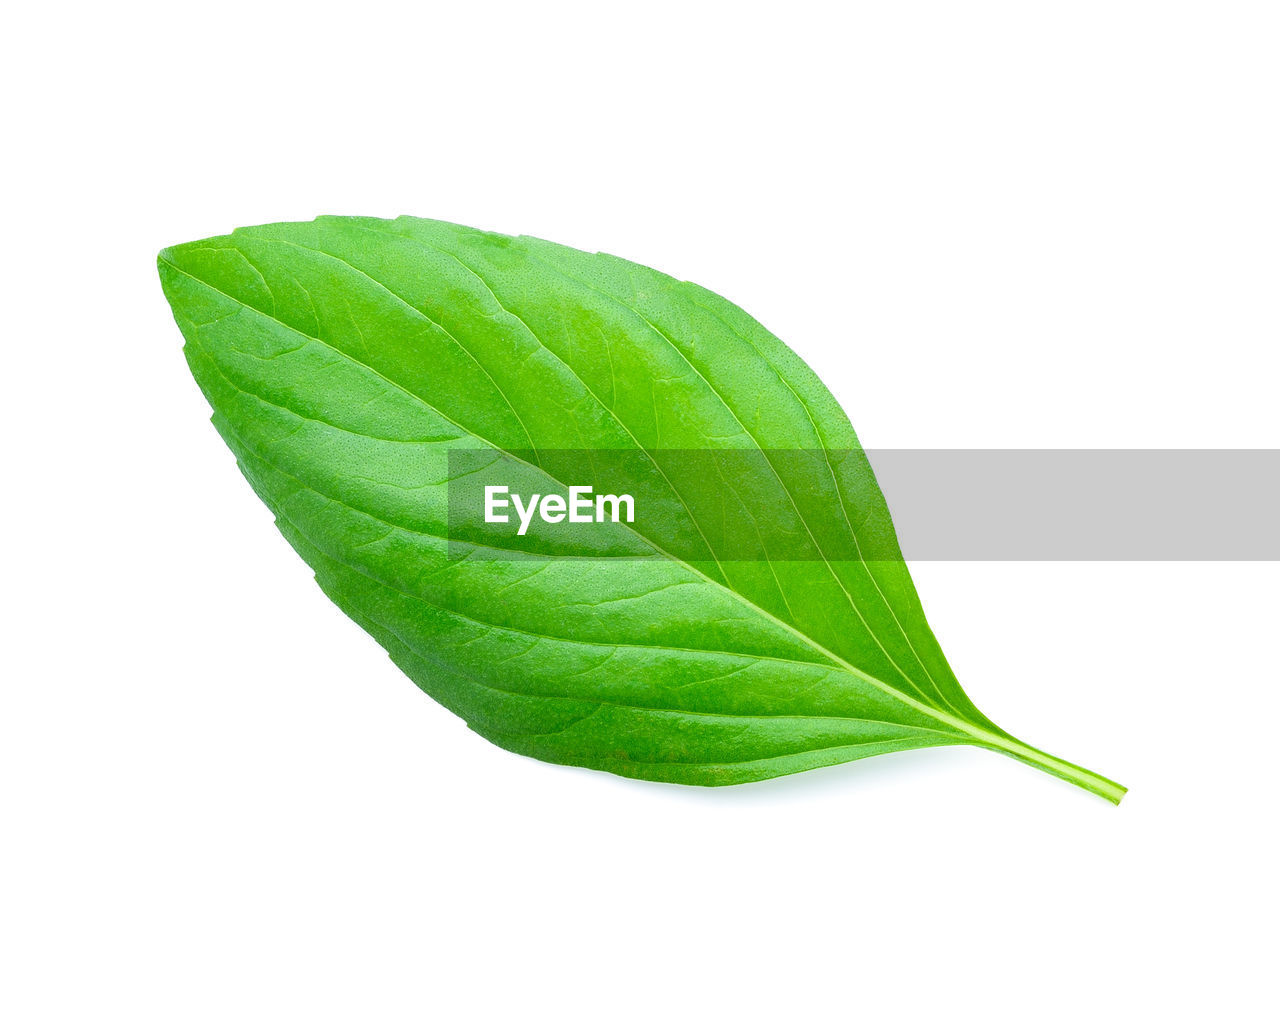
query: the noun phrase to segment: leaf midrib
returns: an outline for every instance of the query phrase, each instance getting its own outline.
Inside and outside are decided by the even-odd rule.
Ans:
[[[909,695],[854,665],[798,629],[722,583],[710,578],[703,572],[683,559],[674,555],[632,527],[627,527],[631,533],[671,561],[685,568],[701,580],[731,594],[735,600],[832,661],[836,666],[889,696],[972,737],[977,745],[1006,747],[1007,740]],[[176,265],[172,258],[164,258],[166,251],[161,253],[161,259],[169,268],[247,310],[324,347],[394,388],[515,463],[525,465],[531,465],[453,419],[437,407],[375,368],[316,336],[311,335],[274,316],[269,314]],[[537,467],[547,478],[567,490],[567,486],[553,475]]]

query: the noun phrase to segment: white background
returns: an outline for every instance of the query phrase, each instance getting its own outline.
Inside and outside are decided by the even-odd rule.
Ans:
[[[497,750],[412,686],[374,643],[327,602],[239,475],[188,372],[153,267],[159,248],[245,225],[332,213],[427,216],[613,252],[711,287],[745,306],[815,366],[872,447],[1279,447],[1280,228],[1276,6],[1267,3],[619,4],[278,4],[26,5],[8,14],[0,66],[6,102],[4,256],[5,622],[0,703],[0,1004],[19,1007],[695,1005],[1274,1006],[1278,570],[1273,564],[915,564],[928,615],[963,684],[994,719],[1025,739],[1131,786],[1119,809],[1003,757],[964,749],[895,755],[735,790],[685,790],[541,764]]]

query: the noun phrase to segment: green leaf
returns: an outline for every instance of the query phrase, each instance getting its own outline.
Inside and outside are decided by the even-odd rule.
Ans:
[[[1124,787],[1016,741],[983,716],[961,689],[924,618],[879,488],[843,410],[805,364],[745,312],[707,290],[617,258],[420,219],[321,218],[313,222],[262,226],[166,249],[158,262],[163,287],[184,336],[187,360],[241,469],[328,596],[381,643],[412,680],[492,742],[520,754],[647,779],[705,785],[740,783],[909,748],[971,744],[1007,753],[1118,803]],[[634,523],[553,526],[529,540],[508,527],[469,525],[464,536],[450,514],[460,482],[449,460],[487,452],[504,479],[565,492],[583,458],[614,460],[614,477],[635,480],[637,512]]]

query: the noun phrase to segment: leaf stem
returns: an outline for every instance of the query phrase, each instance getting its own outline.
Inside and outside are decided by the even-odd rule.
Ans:
[[[1018,740],[976,727],[970,726],[967,731],[974,739],[974,745],[1000,752],[1069,782],[1106,799],[1117,805],[1128,791],[1126,787],[1087,769],[1055,757]]]

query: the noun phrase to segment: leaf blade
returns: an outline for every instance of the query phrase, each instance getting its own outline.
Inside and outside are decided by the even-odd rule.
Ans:
[[[262,226],[164,251],[159,262],[162,283],[187,341],[187,359],[241,468],[331,598],[379,640],[413,679],[499,745],[545,759],[694,784],[750,780],[895,749],[970,742],[1026,759],[1029,749],[994,726],[968,700],[929,631],[877,485],[845,414],[808,367],[748,315],[712,293],[622,260],[423,220],[322,219],[307,224]],[[462,563],[449,556],[446,450],[486,445],[554,480],[547,449],[617,447],[644,453],[673,522],[634,530],[627,547],[644,560],[507,557],[477,543]],[[759,451],[772,472],[760,497],[817,550],[820,561],[738,561],[693,554],[698,537],[710,548],[684,477],[659,461],[662,450],[728,444]],[[770,451],[813,448],[826,465],[798,475],[771,462]],[[828,558],[824,544],[856,546],[856,561]],[[860,535],[874,541],[876,560],[865,559]]]

